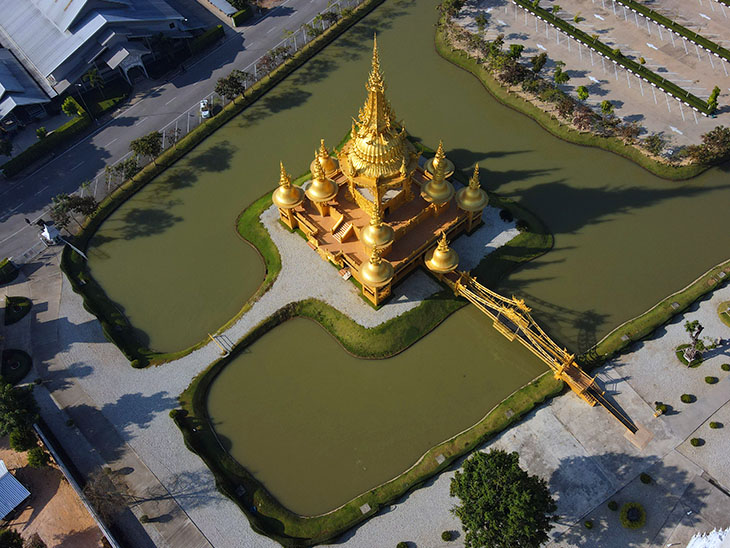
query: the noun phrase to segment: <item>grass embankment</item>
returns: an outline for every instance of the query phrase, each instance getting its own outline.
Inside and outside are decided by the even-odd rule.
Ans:
[[[505,87],[482,65],[463,51],[454,49],[446,42],[444,27],[441,23],[437,26],[435,38],[436,51],[445,59],[474,75],[492,96],[501,103],[531,118],[542,127],[558,138],[578,145],[596,147],[615,153],[634,162],[658,177],[673,180],[682,180],[692,178],[707,170],[708,166],[695,165],[681,166],[672,166],[652,159],[634,146],[614,137],[604,137],[588,132],[578,131],[562,123],[554,116],[546,112],[516,94],[512,93]]]
[[[32,303],[27,297],[20,297],[6,296],[5,303],[5,308],[4,325],[11,325],[19,321],[31,311]]]
[[[730,277],[730,259],[711,269],[681,290],[667,297],[643,314],[620,325],[603,338],[580,359],[585,365],[597,365],[614,355],[633,343],[649,336],[659,327],[670,321],[674,316],[683,312],[693,303],[706,294],[722,286]],[[721,272],[725,273],[724,277],[720,277]]]
[[[84,251],[97,229],[121,204],[243,110],[254,103],[291,73],[301,66],[384,0],[367,0],[346,16],[342,18],[270,73],[248,89],[214,116],[202,123],[133,177],[126,181],[100,202],[96,212],[85,221],[82,229],[74,238],[75,245]],[[100,285],[93,279],[83,258],[67,246],[62,253],[61,267],[71,283],[74,290],[83,296],[85,308],[97,317],[107,338],[120,349],[134,367],[143,367],[151,363],[156,364],[177,359],[208,343],[205,339],[186,349],[169,353],[161,353],[147,347],[145,335],[137,330],[128,320],[121,309],[111,300]],[[251,306],[247,303],[242,310],[223,327],[227,327]]]
[[[201,456],[216,477],[216,483],[225,494],[238,503],[256,530],[275,539],[285,545],[302,546],[320,543],[332,539],[447,467],[457,458],[507,427],[544,400],[560,392],[564,384],[547,373],[514,393],[493,409],[476,425],[431,449],[410,469],[396,478],[365,493],[339,508],[323,516],[303,517],[292,513],[276,501],[256,479],[221,447],[210,424],[207,408],[207,395],[211,383],[226,365],[266,332],[292,317],[307,317],[316,321],[340,342],[347,351],[360,357],[375,358],[390,356],[410,346],[451,314],[466,304],[464,300],[456,298],[450,290],[445,289],[425,300],[416,308],[375,328],[366,329],[327,304],[311,299],[291,304],[278,311],[255,328],[238,344],[231,356],[219,360],[198,376],[180,397],[182,410],[171,414],[183,433],[186,445]],[[486,274],[486,283],[495,283],[518,265],[551,249],[553,239],[538,219],[512,202],[490,195],[492,206],[509,209],[515,217],[526,221],[533,232],[523,232],[509,243],[483,259],[476,271]],[[238,220],[239,234],[258,248],[267,266],[266,279],[257,293],[261,294],[271,285],[281,267],[281,260],[275,246],[259,220],[260,214],[272,204],[268,193],[242,213]],[[359,507],[369,503],[371,510],[364,516]],[[440,465],[436,459],[440,454],[445,458]]]
[[[730,327],[730,301],[726,301],[719,304],[717,311],[719,316],[721,320],[726,326]]]

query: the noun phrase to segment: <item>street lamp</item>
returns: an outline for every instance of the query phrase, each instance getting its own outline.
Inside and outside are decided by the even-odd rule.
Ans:
[[[92,112],[89,108],[81,92],[82,84],[78,83],[74,84],[79,88],[78,93],[80,99],[83,103],[92,120],[96,121],[96,119]]]

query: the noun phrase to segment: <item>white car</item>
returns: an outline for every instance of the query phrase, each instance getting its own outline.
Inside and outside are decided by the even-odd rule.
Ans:
[[[200,109],[201,117],[205,119],[210,117],[211,115],[209,103],[207,99],[205,99],[200,101]]]

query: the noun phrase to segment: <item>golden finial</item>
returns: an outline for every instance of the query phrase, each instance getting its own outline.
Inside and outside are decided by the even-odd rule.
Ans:
[[[320,147],[318,152],[318,156],[321,158],[329,158],[330,155],[325,143],[324,139],[321,139],[320,143]]]
[[[438,250],[442,252],[447,252],[448,250],[448,240],[447,242],[445,231],[441,231],[441,236],[438,243]]]
[[[370,263],[376,266],[380,264],[382,261],[381,256],[381,252],[377,247],[373,247],[371,252]]]
[[[291,187],[291,179],[290,175],[286,171],[283,162],[280,161],[280,181],[279,185],[282,187],[287,188]]]
[[[374,33],[373,51],[371,71],[370,75],[368,79],[368,89],[374,86],[378,86],[382,89],[384,85],[383,78],[382,74],[380,70],[380,66],[378,50],[377,45],[377,34]]]
[[[320,162],[318,160],[318,153],[319,152],[315,151],[315,161],[311,165],[313,178],[316,180],[325,180],[325,174]]]
[[[480,189],[479,170],[479,165],[475,163],[474,171],[472,176],[469,181],[469,188],[476,190]]]
[[[433,164],[434,168],[438,166],[445,157],[445,153],[443,149],[443,143],[440,139],[439,143],[433,162]]]

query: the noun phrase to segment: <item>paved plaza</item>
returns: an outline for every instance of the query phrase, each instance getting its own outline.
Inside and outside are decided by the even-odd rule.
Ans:
[[[602,100],[612,101],[617,116],[627,122],[636,121],[650,133],[662,133],[670,142],[670,147],[699,143],[701,135],[720,125],[730,126],[730,63],[712,55],[691,43],[634,14],[612,0],[578,0],[542,1],[540,5],[549,10],[558,5],[557,15],[590,35],[597,35],[602,42],[635,60],[644,57],[647,68],[706,101],[715,84],[721,88],[719,99],[720,107],[715,117],[706,117],[606,59],[507,0],[483,0],[468,2],[455,21],[473,32],[479,32],[475,19],[481,12],[487,19],[484,35],[488,41],[504,34],[505,46],[520,44],[525,46],[522,56],[523,63],[541,52],[547,52],[549,61],[541,73],[549,78],[556,61],[563,60],[571,80],[560,87],[576,98],[576,88],[582,85],[591,93],[585,102],[599,113]],[[693,2],[674,2],[664,11],[667,16],[678,16],[679,22],[697,31],[707,32],[707,37],[724,46],[730,41],[730,10],[711,0],[702,0],[704,11],[714,10],[709,21],[699,15],[703,9]],[[663,3],[651,6],[661,12]],[[577,23],[572,22],[575,15],[582,19]],[[707,23],[692,26],[696,20]]]

